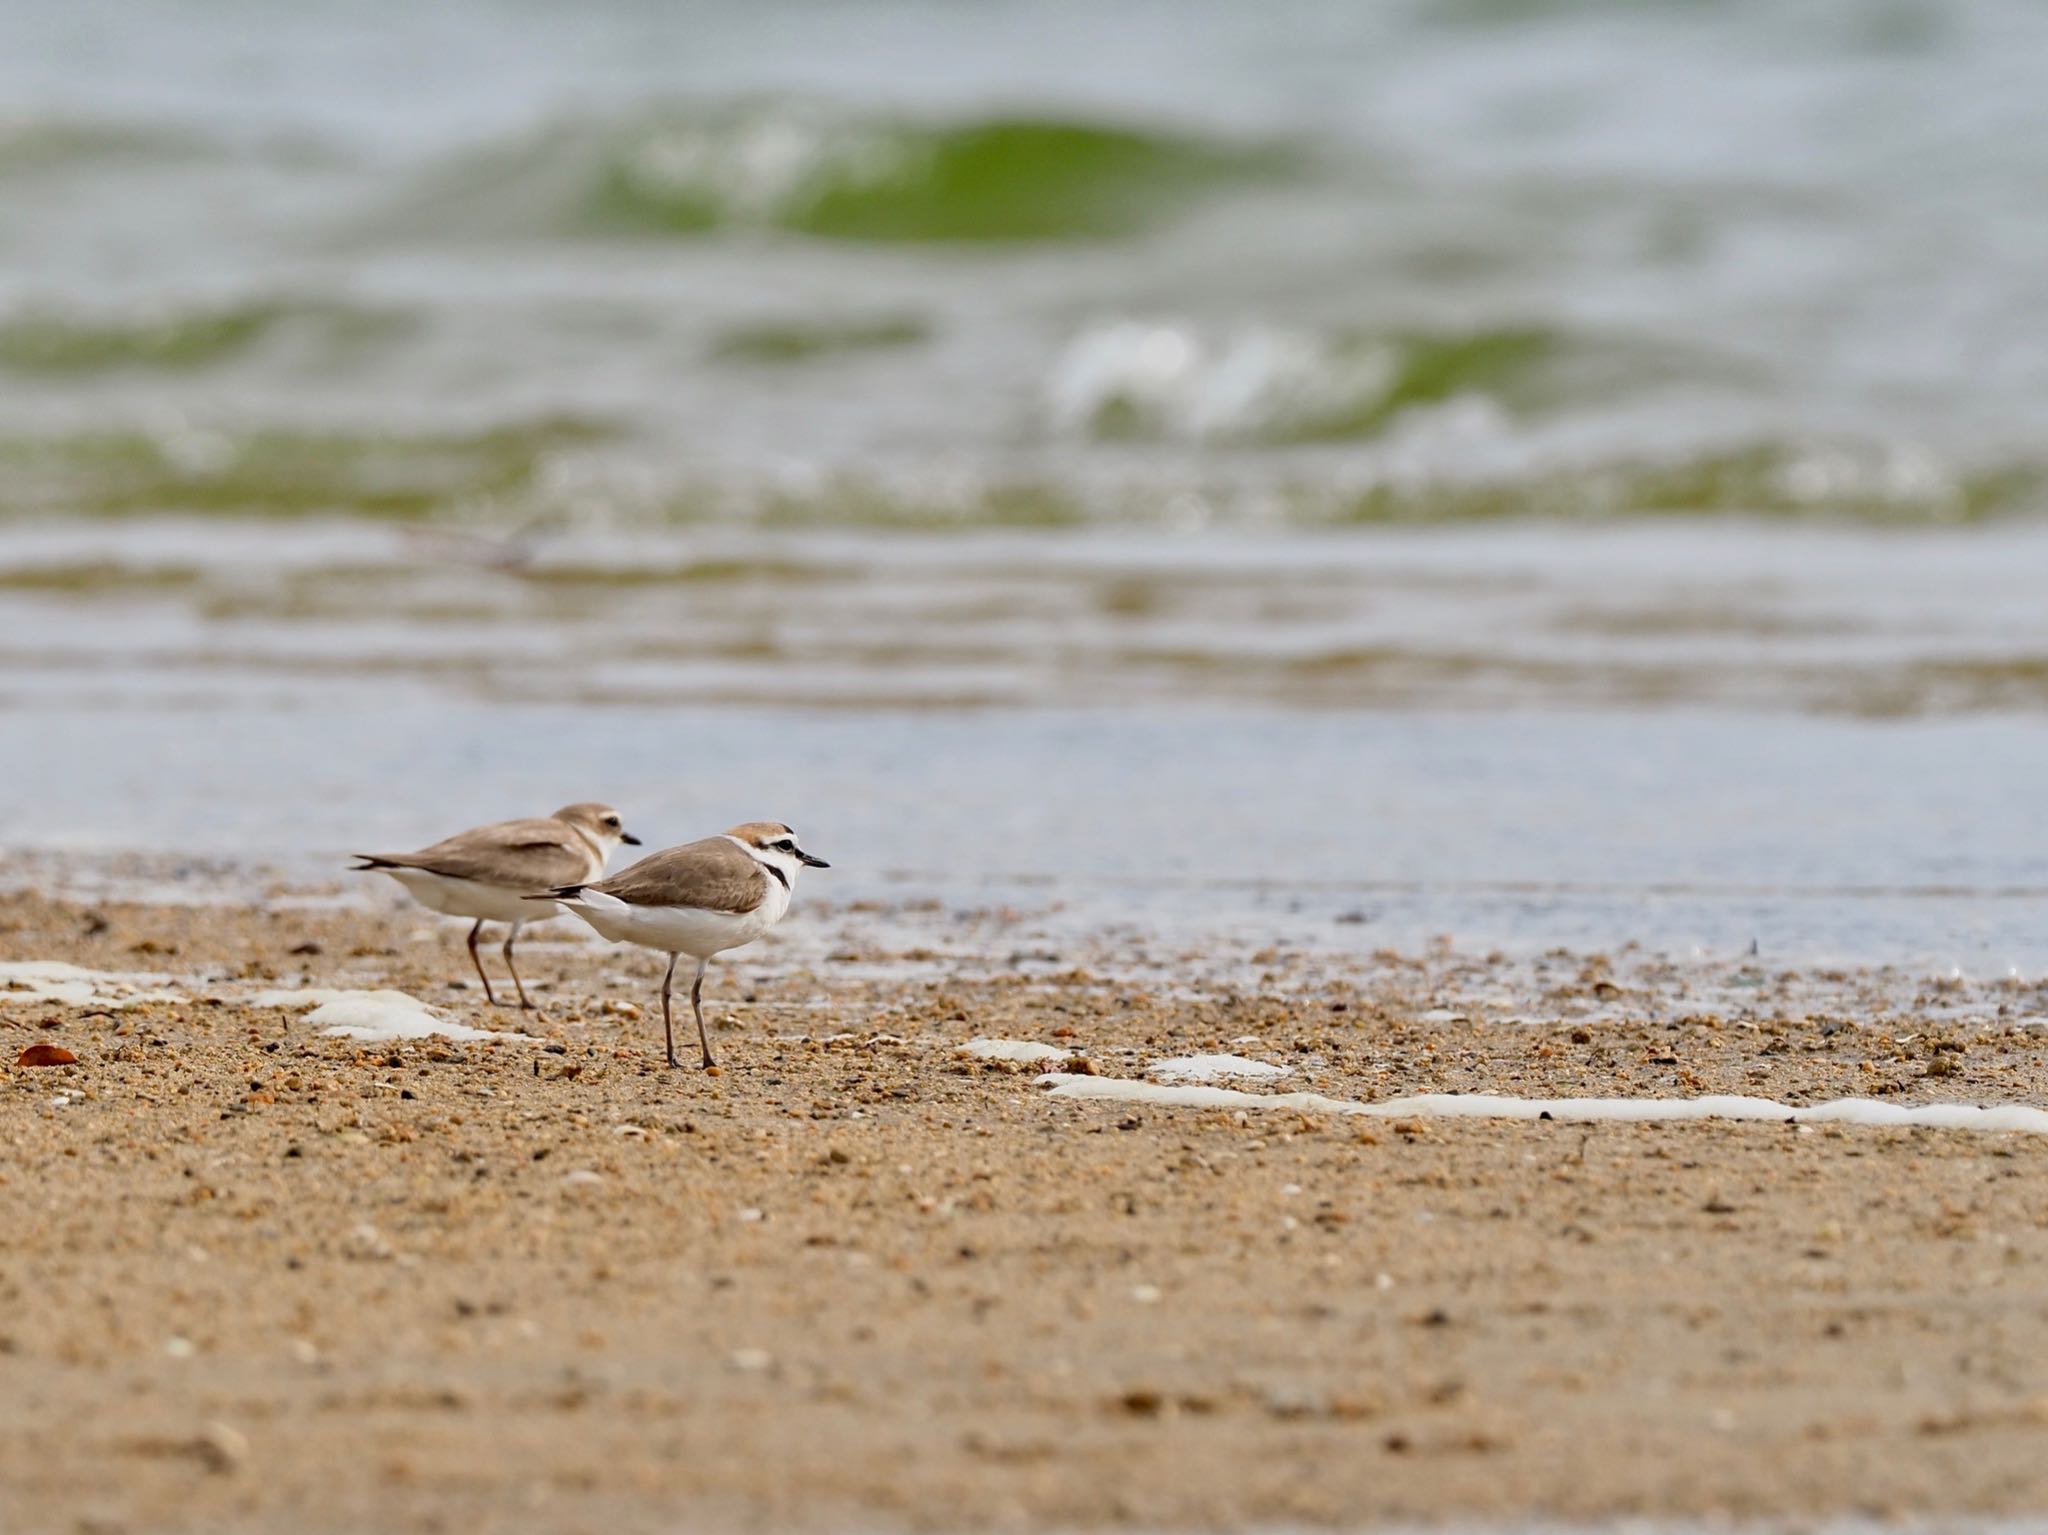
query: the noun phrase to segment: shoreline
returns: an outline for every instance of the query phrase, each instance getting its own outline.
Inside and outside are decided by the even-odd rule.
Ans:
[[[647,1529],[1363,1526],[1379,1523],[2015,1514],[2048,1504],[2035,1450],[2048,1392],[2032,1367],[2048,1337],[2030,1277],[2048,1252],[2037,1191],[2048,1143],[2028,1134],[1745,1123],[1593,1124],[1333,1116],[1055,1100],[1035,1084],[1040,1064],[958,1054],[976,1036],[1082,1051],[1103,1077],[1137,1076],[1162,1057],[1227,1054],[1286,1072],[1230,1085],[1384,1100],[1408,1092],[1885,1098],[1893,1102],[2044,1102],[2048,1063],[2037,985],[1893,997],[1891,1014],[1821,1009],[1826,988],[1853,1009],[1857,978],[1775,978],[1751,1012],[1670,1017],[1628,964],[1576,956],[1545,991],[1517,964],[1382,957],[1266,995],[1062,971],[967,975],[943,957],[746,950],[715,966],[706,992],[722,1073],[661,1069],[651,963],[595,944],[536,945],[524,968],[555,1020],[484,1008],[464,978],[459,929],[395,909],[241,909],[67,902],[0,896],[0,958],[189,977],[159,1000],[28,1001],[0,992],[10,1229],[1,1425],[15,1446],[0,1487],[24,1528],[275,1529]],[[344,1041],[254,997],[290,984],[394,987],[477,1029],[532,1029],[537,1039]],[[1433,1004],[1454,969],[1472,996],[1512,991],[1519,1017]],[[17,1050],[44,1041],[73,1050],[75,1067],[15,1068]]]

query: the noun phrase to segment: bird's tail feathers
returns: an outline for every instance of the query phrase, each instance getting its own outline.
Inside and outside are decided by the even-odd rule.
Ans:
[[[575,892],[566,901],[574,909],[586,912],[594,911],[616,913],[628,910],[627,904],[605,890],[587,884],[561,888]]]

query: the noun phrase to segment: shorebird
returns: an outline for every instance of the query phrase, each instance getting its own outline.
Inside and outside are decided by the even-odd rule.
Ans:
[[[661,987],[667,1065],[679,1067],[673,1045],[671,991],[677,960],[685,953],[697,961],[690,995],[706,1070],[715,1066],[701,1009],[701,986],[711,956],[756,940],[786,914],[801,867],[829,868],[826,862],[803,851],[792,828],[779,822],[741,823],[723,834],[653,853],[605,881],[558,884],[532,900],[556,902],[579,916],[604,938],[649,948],[670,956]]]
[[[618,812],[606,805],[581,801],[562,808],[549,817],[506,821],[473,828],[412,853],[358,854],[357,870],[390,874],[422,905],[449,915],[474,919],[466,943],[490,1005],[496,999],[478,952],[478,938],[486,920],[510,924],[502,951],[523,1009],[532,1009],[513,961],[513,946],[523,925],[560,915],[560,905],[539,905],[525,896],[537,887],[600,875],[617,844],[639,845],[640,839],[624,830]]]

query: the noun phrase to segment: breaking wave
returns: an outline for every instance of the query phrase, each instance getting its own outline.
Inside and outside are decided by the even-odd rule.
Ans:
[[[1248,146],[1133,126],[1058,117],[1006,116],[942,122],[782,101],[657,109],[617,119],[559,121],[515,141],[478,150],[440,169],[403,217],[428,230],[470,234],[697,235],[723,230],[771,230],[842,241],[989,243],[1102,239],[1134,234],[1188,209],[1214,190],[1282,177],[1298,162],[1294,151],[1274,146]]]
[[[1961,466],[1907,445],[1862,441],[1758,440],[1660,455],[1609,454],[1573,460],[1523,457],[1462,471],[1441,452],[1415,456],[1401,431],[1383,443],[1291,467],[1289,454],[1263,466],[1183,460],[1104,477],[1050,460],[976,466],[926,463],[785,476],[695,471],[678,462],[659,470],[640,456],[641,440],[621,423],[559,415],[455,432],[212,427],[179,419],[162,425],[0,438],[0,517],[174,513],[259,518],[343,515],[512,527],[754,524],[792,528],[944,530],[1472,524],[1522,520],[1575,522],[1706,516],[1796,522],[1913,526],[1955,525],[2048,515],[2048,466],[2029,459]],[[1497,433],[1499,420],[1456,403],[1416,414],[1415,428],[1453,432],[1464,419],[1478,441]]]
[[[318,362],[409,331],[409,317],[395,311],[321,299],[260,297],[217,302],[161,301],[125,310],[86,310],[46,305],[28,305],[0,318],[0,369],[29,374],[70,375],[122,369],[197,370],[229,361],[269,342],[303,343],[305,360]]]
[[[1372,335],[1343,331],[1326,334],[1261,324],[1221,330],[1183,323],[1124,320],[1091,327],[1070,344],[1048,382],[1045,402],[1054,425],[1064,430],[1109,439],[1160,437],[1278,444],[1367,438],[1378,434],[1402,411],[1471,394],[1511,407],[1551,403],[1584,391],[1568,375],[1588,373],[1597,350],[1538,327],[1513,327],[1457,333]]]
[[[175,127],[80,118],[0,115],[0,177],[50,175],[103,165],[194,160],[205,156],[210,146],[202,136]]]
[[[70,514],[120,516],[167,513],[276,518],[347,515],[410,519],[490,515],[526,507],[557,455],[606,440],[609,429],[595,422],[560,417],[459,433],[323,432],[283,428],[217,429],[178,420],[156,427],[0,439],[0,515]]]

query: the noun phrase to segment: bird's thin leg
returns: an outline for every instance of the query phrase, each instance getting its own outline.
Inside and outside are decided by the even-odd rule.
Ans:
[[[545,1021],[546,1015],[544,1010],[529,1000],[517,971],[513,952],[515,939],[524,924],[516,921],[511,926],[502,948],[502,953],[517,990],[522,1010],[533,1010]]]
[[[478,919],[474,924],[468,936],[467,945],[470,956],[485,990],[487,1002],[495,1006],[495,998],[491,985],[482,965],[478,951],[478,943],[483,923],[483,919]]]
[[[701,989],[709,959],[700,959],[691,992],[691,998],[702,1049],[702,1066],[708,1070],[715,1066],[701,1009]]]
[[[672,1067],[680,1067],[674,1052],[671,1013],[671,985],[678,955],[672,953],[663,980],[661,994],[662,1000],[667,1064]]]

